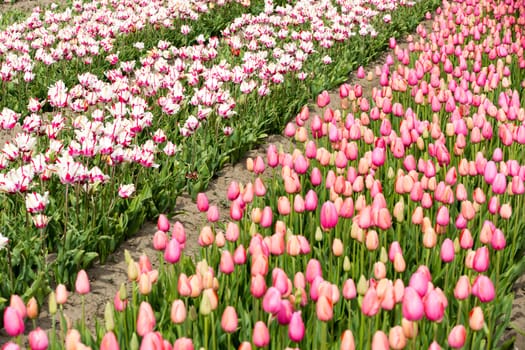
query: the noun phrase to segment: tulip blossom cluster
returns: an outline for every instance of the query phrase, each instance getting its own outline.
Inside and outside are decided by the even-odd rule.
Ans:
[[[160,25],[170,19],[195,19],[198,13],[207,11],[207,2],[168,2],[168,10],[159,3],[110,3],[74,4],[73,8],[60,13],[35,11],[25,22],[6,29],[5,50],[3,65],[23,59],[8,58],[19,53],[36,58],[55,54],[58,61],[62,56],[89,57],[82,45],[85,40],[96,48],[104,47],[112,67],[101,76],[89,71],[77,74],[78,83],[71,86],[62,80],[46,79],[45,94],[20,102],[26,105],[27,113],[18,112],[19,108],[4,107],[0,111],[0,127],[13,134],[13,139],[5,143],[0,154],[0,191],[8,198],[13,198],[12,212],[18,215],[19,227],[34,227],[40,239],[37,246],[12,249],[26,251],[40,249],[42,260],[30,264],[48,268],[42,257],[58,246],[57,271],[60,279],[72,278],[63,265],[86,267],[99,254],[102,261],[130,232],[136,230],[151,212],[171,207],[177,194],[184,190],[202,187],[237,148],[242,149],[251,129],[243,125],[261,125],[255,106],[262,106],[261,115],[275,114],[278,109],[260,98],[269,95],[276,97],[289,95],[286,91],[307,78],[315,78],[318,62],[337,45],[358,34],[362,37],[377,35],[370,23],[377,17],[405,6],[396,0],[379,5],[365,1],[357,7],[347,3],[333,4],[329,1],[302,0],[281,6],[266,0],[264,11],[257,15],[244,15],[233,21],[223,32],[221,38],[198,36],[194,45],[176,47],[166,40],[160,40],[135,61],[123,61],[110,48],[119,27],[124,33],[134,29],[128,26]],[[30,245],[32,232],[24,231],[27,239],[11,239],[12,244]],[[104,236],[106,241],[94,239],[102,230],[113,234]],[[98,218],[101,213],[108,213],[108,220],[102,224]],[[6,295],[15,292],[12,282],[6,289]],[[19,216],[19,208],[24,208],[28,215]],[[30,49],[24,39],[39,47]],[[92,35],[104,43],[93,43]],[[205,152],[206,147],[212,147],[217,151]],[[76,253],[75,248],[91,254]],[[201,159],[195,156],[200,153],[207,155]],[[357,23],[361,23],[361,32],[357,32]],[[313,29],[303,30],[308,23]]]

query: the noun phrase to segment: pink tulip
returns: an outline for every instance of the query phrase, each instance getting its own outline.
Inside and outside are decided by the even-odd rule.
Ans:
[[[181,255],[181,248],[179,242],[175,239],[171,239],[168,243],[165,249],[164,253],[164,257],[165,261],[171,264],[177,263],[180,259]]]
[[[261,174],[264,172],[265,168],[264,160],[263,160],[261,156],[257,156],[254,161],[254,166],[253,170],[255,174]]]
[[[345,330],[341,336],[341,343],[340,350],[355,350],[355,340],[353,334],[351,330],[347,329],[348,330]]]
[[[506,246],[506,241],[504,233],[499,229],[495,229],[492,235],[491,244],[492,248],[495,250],[503,250]]]
[[[264,295],[263,302],[263,308],[265,312],[273,314],[277,314],[279,311],[281,307],[281,294],[278,289],[272,286],[268,288],[268,289]]]
[[[270,334],[268,329],[265,323],[261,321],[257,321],[254,327],[252,336],[252,340],[255,346],[260,347],[265,347],[269,345],[270,339]]]
[[[165,249],[168,241],[168,237],[165,231],[157,230],[153,237],[153,246],[155,250],[161,251]]]
[[[183,301],[179,299],[175,299],[172,304],[170,313],[170,317],[173,323],[178,324],[179,324],[183,323],[186,319],[187,313],[185,305]]]
[[[22,317],[19,313],[14,307],[9,306],[5,309],[3,318],[4,322],[4,325],[6,332],[9,336],[14,337],[24,333],[25,327]]]
[[[454,297],[459,300],[463,300],[469,297],[471,292],[471,289],[470,282],[467,276],[461,276],[458,280],[454,289]]]
[[[147,332],[143,337],[140,346],[140,350],[163,350],[164,347],[162,337],[159,332]]]
[[[232,306],[227,306],[224,311],[221,320],[221,326],[224,331],[228,333],[232,333],[236,331],[238,324],[238,317],[235,308]]]
[[[197,203],[197,207],[200,212],[207,212],[209,207],[209,203],[207,195],[204,193],[202,192],[197,194],[197,200],[196,198]]]
[[[177,221],[173,225],[171,237],[177,240],[181,245],[182,250],[186,241],[186,233],[184,227],[181,222]]]
[[[448,238],[443,241],[441,248],[441,257],[442,261],[446,263],[451,262],[454,258],[455,254],[454,245],[453,241]]]
[[[155,326],[156,322],[155,318],[154,313],[149,303],[143,301],[140,305],[137,318],[137,326],[136,324],[137,334],[143,337],[148,333],[152,332]]]
[[[477,297],[480,301],[485,303],[493,300],[495,296],[495,289],[491,279],[484,275],[479,275],[474,281],[472,287],[472,294]]]
[[[492,184],[492,191],[496,194],[501,194],[505,193],[507,187],[507,183],[505,175],[501,173],[496,174],[496,175]]]
[[[246,251],[243,245],[241,244],[235,249],[233,257],[233,260],[236,265],[241,265],[245,264],[246,260]]]
[[[413,288],[418,293],[420,297],[422,297],[427,293],[429,278],[426,274],[418,271],[412,275],[409,282],[409,286]]]
[[[338,221],[338,217],[337,210],[333,202],[329,201],[327,201],[322,205],[321,209],[320,218],[320,222],[321,226],[324,230],[328,230],[335,227],[336,226]]]
[[[376,315],[379,311],[380,309],[381,301],[380,301],[375,288],[371,287],[370,287],[365,294],[364,298],[363,299],[361,307],[361,311],[367,316],[372,316]]]
[[[87,274],[85,270],[80,270],[77,275],[76,281],[75,284],[75,289],[77,293],[82,295],[90,292],[90,283]]]
[[[12,342],[8,342],[3,345],[1,349],[4,350],[20,350],[20,346],[17,344]]]
[[[428,349],[429,350],[440,350],[442,349],[439,344],[435,341],[433,341],[430,345]]]
[[[317,104],[319,108],[322,108],[326,106],[330,103],[330,96],[329,94],[326,90],[317,96]]]
[[[333,317],[333,306],[332,302],[327,296],[323,295],[321,295],[318,299],[316,305],[316,310],[317,318],[321,321],[326,321],[324,322],[330,321]]]
[[[16,310],[18,312],[22,319],[25,319],[27,316],[27,311],[26,306],[21,297],[15,294],[12,294],[10,298],[10,306]]]
[[[187,338],[183,337],[184,338],[180,338],[175,341],[173,346],[173,350],[194,350],[194,347],[193,342],[191,338]]]
[[[485,323],[484,320],[484,316],[482,308],[478,306],[476,306],[470,311],[469,316],[469,325],[472,330],[477,331],[482,330]]]
[[[157,228],[162,231],[167,232],[169,231],[170,225],[169,221],[166,215],[162,214],[161,214],[158,219],[157,224]]]
[[[407,341],[402,327],[400,326],[395,326],[390,329],[388,338],[389,340],[390,347],[395,350],[400,350],[405,348]]]
[[[265,295],[266,289],[266,283],[263,275],[259,274],[255,275],[252,275],[250,289],[250,291],[255,298],[259,298]]]
[[[420,320],[423,316],[424,312],[424,306],[420,296],[417,292],[413,287],[408,286],[404,289],[404,293],[402,303],[402,307],[403,317],[410,321],[416,321]]]
[[[388,350],[389,348],[389,341],[387,335],[382,331],[380,330],[375,332],[372,339],[371,350]]]
[[[261,219],[259,224],[263,227],[267,228],[271,226],[272,226],[273,220],[273,213],[271,207],[267,206],[263,209]]]
[[[280,309],[277,314],[277,320],[279,324],[284,326],[289,324],[291,320],[293,312],[294,312],[292,303],[287,299],[282,299]]]
[[[304,337],[305,333],[305,326],[301,316],[301,311],[295,311],[297,312],[293,312],[288,328],[288,334],[290,339],[294,342],[301,342]]]
[[[312,283],[315,279],[317,276],[322,277],[322,270],[321,265],[319,261],[315,259],[310,259],[307,264],[306,273],[306,280],[308,283]]]
[[[118,350],[120,349],[119,344],[115,335],[113,332],[109,331],[104,336],[101,342],[100,349],[101,350]],[[44,349],[46,348],[41,348]]]
[[[464,326],[463,325],[459,325],[454,327],[451,331],[448,336],[448,342],[449,346],[453,348],[458,348],[456,349],[463,347],[464,344],[466,339],[466,330]]]
[[[482,246],[476,250],[473,261],[473,269],[478,272],[484,272],[488,270],[490,261],[488,248],[486,246]]]
[[[207,211],[207,221],[210,222],[217,222],[219,219],[219,210],[217,206],[215,205],[210,205]]]
[[[348,300],[355,298],[357,294],[355,283],[351,278],[349,278],[344,282],[342,293],[344,298]]]
[[[437,289],[433,289],[425,296],[423,301],[424,303],[424,309],[426,317],[431,321],[436,322],[440,322],[443,318],[446,306],[446,298],[442,292],[440,293]]]
[[[232,181],[229,186],[227,192],[227,198],[231,201],[235,200],[239,195],[240,193],[240,187],[237,181]]]

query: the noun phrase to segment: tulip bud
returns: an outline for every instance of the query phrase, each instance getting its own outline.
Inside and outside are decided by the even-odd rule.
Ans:
[[[114,317],[114,310],[112,304],[109,302],[107,302],[105,308],[104,313],[105,325],[106,329],[108,332],[113,331],[115,326]]]
[[[38,317],[39,310],[38,309],[38,305],[37,301],[35,297],[31,297],[28,302],[26,306],[27,310],[27,315],[29,319],[34,319]]]
[[[49,296],[48,302],[49,306],[49,313],[52,315],[56,314],[57,310],[57,305],[55,293],[56,292],[52,291]]]
[[[343,262],[343,270],[346,272],[350,271],[351,267],[351,263],[349,257],[347,256],[345,256]]]
[[[365,295],[368,289],[368,281],[364,275],[361,275],[357,285],[357,293],[360,295]]]

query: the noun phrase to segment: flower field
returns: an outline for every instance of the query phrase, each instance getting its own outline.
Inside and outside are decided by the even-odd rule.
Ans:
[[[178,3],[104,2],[74,3],[63,12],[35,11],[21,24],[10,24],[0,36],[2,91],[0,126],[14,135],[1,149],[2,243],[0,291],[5,298],[3,325],[12,340],[2,348],[61,349],[223,349],[288,348],[317,349],[488,349],[509,347],[500,340],[511,316],[513,282],[525,271],[523,230],[525,165],[520,157],[525,141],[525,92],[525,5],[518,1],[405,2],[401,1],[278,1],[243,2],[191,2],[191,11]],[[83,319],[72,329],[61,310],[70,289],[83,296],[91,292],[85,269],[96,257],[102,261],[149,218],[158,217],[158,230],[151,240],[161,262],[154,268],[145,254],[137,262],[127,255],[128,283],[115,287],[115,297],[107,303],[104,319],[92,334]],[[228,220],[222,222],[217,203],[211,203],[202,191],[217,170],[263,140],[269,132],[283,132],[293,143],[289,150],[270,145],[265,156],[246,161],[253,179],[246,183],[232,182],[224,195],[229,207]],[[179,194],[190,193],[208,223],[194,234],[167,218]],[[38,306],[52,288],[47,302],[54,326],[48,332],[24,322],[38,316]],[[361,67],[388,46],[393,50],[381,68],[367,72]],[[359,79],[379,78],[379,86],[368,92],[358,83],[342,83],[353,69]],[[431,26],[417,25],[417,37],[410,36],[405,49],[395,39],[415,26],[425,15]],[[201,249],[196,259],[184,254],[188,239],[197,239]],[[320,114],[301,107],[314,95]],[[338,99],[324,90],[338,85]]]

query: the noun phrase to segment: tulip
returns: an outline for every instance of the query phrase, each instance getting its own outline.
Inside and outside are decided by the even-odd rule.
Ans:
[[[455,298],[459,300],[463,300],[469,297],[471,293],[471,287],[469,279],[467,276],[461,276],[458,280],[454,289],[454,294]]]
[[[101,342],[100,349],[101,350],[118,350],[120,349],[119,344],[115,335],[113,332],[109,331],[104,336]]]
[[[266,283],[263,275],[259,274],[255,274],[257,275],[252,275],[250,289],[250,291],[255,298],[261,298],[266,292]]]
[[[250,350],[252,349],[251,344],[250,342],[244,341],[246,342],[242,342],[239,347],[238,350]]]
[[[154,313],[149,303],[144,301],[140,304],[138,313],[137,320],[136,330],[138,335],[143,337],[148,333],[152,332],[155,326],[156,322],[155,318]]]
[[[140,350],[159,350],[163,349],[163,345],[162,336],[157,332],[149,332],[143,336],[140,346]]]
[[[448,238],[443,241],[441,248],[441,257],[442,261],[446,263],[451,262],[454,258],[455,254],[453,241]]]
[[[329,201],[327,201],[322,205],[321,209],[320,220],[321,226],[324,230],[328,230],[335,227],[336,226],[338,221],[338,217],[337,210],[333,202]]]
[[[170,224],[168,219],[166,215],[162,214],[158,217],[157,226],[158,230],[165,232],[168,232],[170,227]]]
[[[156,232],[153,237],[153,246],[155,250],[161,251],[165,249],[167,244],[168,239],[167,236],[166,232],[158,230]]]
[[[343,286],[343,292],[342,290],[343,296],[344,298],[348,300],[355,298],[357,294],[356,287],[354,281],[350,278],[346,280]]]
[[[175,341],[173,346],[173,350],[194,350],[194,347],[192,339],[190,338],[182,337],[184,338],[180,338]],[[166,350],[165,347],[164,350]]]
[[[18,312],[22,319],[25,319],[27,316],[27,311],[26,306],[20,296],[13,294],[10,298],[10,306],[16,310]]]
[[[450,347],[455,348],[459,348],[463,347],[464,344],[466,339],[466,330],[464,326],[462,325],[456,325],[450,332],[448,336],[448,343]]]
[[[317,96],[317,104],[319,108],[322,108],[326,106],[330,103],[330,97],[329,93],[325,90]]]
[[[281,305],[281,292],[276,288],[272,286],[273,287],[269,287],[264,296],[263,301],[263,307],[264,311],[268,313],[275,314],[280,311]]]
[[[170,317],[173,323],[178,324],[183,323],[186,319],[187,314],[185,305],[183,301],[178,299],[175,299],[172,304],[170,313]]]
[[[80,270],[77,275],[76,281],[75,284],[75,289],[77,293],[82,295],[86,294],[90,292],[90,285],[89,280],[87,274],[85,270]]]
[[[439,322],[443,319],[444,313],[446,306],[446,299],[442,293],[438,292],[436,288],[427,293],[424,299],[424,309],[426,317],[431,321],[435,322]]]
[[[208,315],[218,307],[218,296],[215,290],[211,288],[207,288],[202,291],[202,295],[201,302],[199,308],[199,310],[200,314],[204,315]]]
[[[433,341],[430,345],[428,349],[429,350],[440,350],[442,349],[439,344],[435,341]]]
[[[169,263],[172,264],[176,263],[180,260],[181,254],[181,248],[179,242],[175,239],[171,239],[168,243],[165,249],[164,254],[164,260]]]
[[[367,316],[373,316],[375,315],[379,312],[380,308],[381,302],[378,297],[377,293],[375,289],[375,288],[370,287],[367,291],[363,299],[361,307],[361,311]]]
[[[270,339],[270,334],[268,329],[265,323],[261,321],[257,321],[254,327],[252,336],[252,340],[255,346],[260,347],[265,347],[269,345]]]
[[[235,308],[232,306],[227,306],[224,311],[221,320],[221,326],[224,331],[228,333],[232,333],[236,331],[238,324],[238,317]]]
[[[373,336],[372,341],[371,349],[374,350],[388,350],[389,348],[389,340],[387,336],[384,332],[379,330],[375,332]]]
[[[317,276],[322,277],[322,270],[321,265],[319,261],[315,259],[310,259],[307,264],[306,273],[306,280],[308,283],[312,283]]]
[[[208,211],[209,205],[209,203],[208,198],[206,194],[201,192],[197,194],[197,207],[200,212],[204,212]]]
[[[402,303],[402,309],[403,317],[410,321],[416,321],[420,320],[423,316],[424,312],[424,306],[420,296],[416,290],[410,286],[405,288]]]
[[[491,244],[492,248],[495,250],[503,250],[506,246],[506,241],[505,236],[501,230],[499,229],[495,229],[492,235]]]
[[[38,309],[38,305],[37,301],[35,297],[31,297],[28,302],[26,306],[27,312],[27,317],[30,319],[34,319],[38,317],[39,310]]]
[[[25,327],[22,317],[18,311],[14,307],[8,306],[5,310],[3,319],[6,332],[9,336],[14,337],[24,333]]]
[[[4,350],[20,350],[20,346],[17,344],[12,342],[8,342],[4,344],[1,349]]]
[[[288,328],[288,334],[290,339],[294,342],[301,342],[304,337],[305,333],[305,326],[301,316],[301,311],[295,311],[297,312],[293,312]]]
[[[483,247],[478,248],[475,253],[473,261],[473,269],[478,272],[484,272],[488,270],[490,261],[489,255],[489,251],[487,247],[483,245]]]
[[[217,206],[215,205],[210,205],[207,211],[207,221],[213,223],[213,222],[217,222],[219,219],[219,210]]]
[[[318,299],[316,305],[316,310],[317,318],[321,321],[327,322],[331,320],[333,317],[333,306],[332,302],[327,296],[323,295],[321,295]]]
[[[472,287],[472,294],[478,298],[482,302],[489,302],[493,300],[495,296],[495,289],[493,283],[489,277],[483,275],[479,275],[474,281]]]
[[[293,312],[293,306],[291,301],[287,299],[282,299],[281,301],[281,305],[279,310],[277,313],[276,317],[279,324],[284,326],[289,324],[291,320]]]
[[[186,234],[183,224],[178,221],[176,221],[173,226],[172,231],[172,235],[171,233],[172,238],[176,239],[181,245],[182,250],[183,246],[186,241]]]
[[[403,329],[401,326],[395,326],[390,329],[388,338],[389,340],[390,347],[395,350],[400,350],[405,348],[407,342],[406,339]]]
[[[483,329],[484,323],[484,316],[483,311],[480,306],[476,306],[470,311],[469,316],[469,325],[472,330],[477,331]]]

